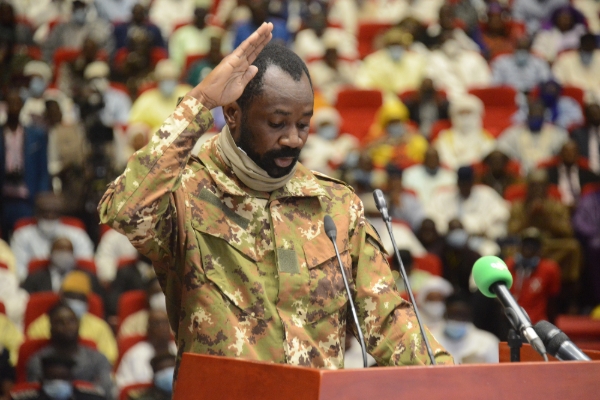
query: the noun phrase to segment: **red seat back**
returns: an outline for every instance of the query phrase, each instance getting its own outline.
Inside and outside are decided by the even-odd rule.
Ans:
[[[414,257],[414,268],[428,272],[433,275],[442,276],[442,265],[441,261],[437,255],[431,253],[427,253],[420,257]]]
[[[28,273],[31,274],[47,268],[49,267],[50,263],[50,259],[31,259],[28,265]],[[94,261],[90,259],[76,259],[77,269],[83,270],[91,273],[96,276],[96,266]]]
[[[30,324],[42,315],[48,312],[59,300],[59,294],[52,292],[38,292],[30,294],[30,296],[25,311],[23,324],[24,326],[24,331],[26,332]],[[89,309],[89,313],[103,319],[104,317],[104,308],[102,300],[96,293],[91,293],[88,297]]]
[[[130,397],[133,398],[137,397],[137,394],[142,392],[152,387],[154,385],[151,383],[139,383],[137,384],[129,385],[120,390],[119,396],[119,400],[128,400]]]
[[[358,49],[359,55],[361,59],[374,51],[374,41],[376,37],[388,30],[393,26],[387,23],[366,22],[359,24],[357,37],[358,43]]]
[[[132,291],[128,291],[122,294],[119,299],[118,304],[118,312],[119,328],[123,321],[130,315],[134,313],[147,308],[148,303],[145,290],[134,290]]]
[[[513,202],[525,200],[527,193],[527,183],[517,183],[506,187],[504,194],[504,199],[512,203]],[[549,197],[559,201],[561,200],[561,196],[557,186],[553,184],[548,184],[548,195]]]
[[[344,132],[349,133],[361,140],[365,138],[378,110],[383,103],[383,97],[381,92],[377,90],[343,89],[338,94],[336,106],[335,106],[343,121],[341,129]]]

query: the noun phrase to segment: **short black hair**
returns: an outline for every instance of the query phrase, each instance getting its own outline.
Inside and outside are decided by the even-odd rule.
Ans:
[[[241,96],[237,101],[237,103],[243,111],[247,109],[254,98],[262,93],[264,81],[264,74],[269,66],[273,65],[278,67],[288,74],[296,81],[300,81],[303,75],[306,74],[312,89],[312,83],[307,66],[301,58],[291,50],[282,45],[271,42],[266,45],[252,64],[258,68],[258,72],[248,84],[245,88]]]
[[[50,308],[47,312],[48,318],[51,320],[56,313],[63,309],[67,309],[72,312],[74,313],[73,309],[66,303],[62,301],[58,301],[57,303]]]
[[[164,361],[167,360],[171,360],[175,361],[176,360],[176,356],[168,352],[162,352],[158,354],[157,354],[150,360],[150,364],[154,372],[158,372],[157,371],[158,366]]]

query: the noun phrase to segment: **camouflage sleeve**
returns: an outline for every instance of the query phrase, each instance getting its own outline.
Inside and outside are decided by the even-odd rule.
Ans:
[[[355,195],[353,208],[359,211],[351,238],[351,250],[354,287],[353,294],[362,331],[364,335],[368,351],[381,366],[420,365],[431,364],[417,321],[412,305],[401,298],[398,292],[378,235],[375,230],[365,218],[361,201]],[[435,339],[427,329],[426,331],[437,364],[453,364],[452,357]],[[350,323],[353,329],[355,324]]]
[[[148,145],[136,152],[130,159],[123,174],[110,184],[98,207],[101,223],[105,223],[127,236],[133,245],[142,253],[154,261],[166,261],[172,259],[177,237],[177,218],[174,193],[180,186],[183,172],[191,154],[194,145],[199,137],[211,127],[213,121],[211,113],[197,99],[187,95],[166,120],[161,127],[151,138]]]

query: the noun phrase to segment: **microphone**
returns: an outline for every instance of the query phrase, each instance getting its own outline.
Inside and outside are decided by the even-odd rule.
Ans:
[[[546,321],[539,321],[534,327],[534,329],[547,347],[548,353],[562,361],[591,361],[591,359],[576,346],[568,337],[568,336],[554,325]]]
[[[476,285],[482,294],[490,298],[497,297],[504,308],[505,314],[514,328],[530,343],[535,350],[547,360],[546,349],[543,342],[533,328],[530,320],[526,313],[517,303],[509,290],[513,282],[512,276],[503,260],[494,256],[485,256],[480,258],[475,262],[472,272]]]
[[[339,265],[348,298],[351,311],[355,325],[357,329],[358,337],[362,350],[363,364],[364,368],[368,368],[367,359],[366,347],[363,334],[360,327],[355,306],[352,297],[350,289],[343,265],[336,242],[337,230],[335,223],[329,215],[324,216],[324,229],[327,236],[332,241]]]
[[[393,247],[395,255],[400,267],[400,274],[402,277],[404,285],[409,296],[410,302],[412,303],[420,330],[431,361],[432,365],[436,365],[435,359],[429,342],[425,332],[423,323],[421,321],[420,315],[408,279],[393,233],[391,222],[391,218],[389,215],[385,198],[382,191],[380,189],[376,189],[373,193],[374,200],[377,208],[381,214],[382,218],[386,225]]]

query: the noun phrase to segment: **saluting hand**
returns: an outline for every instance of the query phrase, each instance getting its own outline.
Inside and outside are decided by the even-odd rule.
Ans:
[[[199,100],[206,108],[211,109],[231,103],[238,99],[242,94],[244,89],[250,80],[255,76],[258,71],[256,66],[251,65],[267,43],[271,40],[272,36],[271,32],[273,28],[272,23],[263,23],[254,33],[237,47],[231,54],[226,57],[193,89],[188,94]]]

